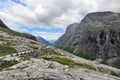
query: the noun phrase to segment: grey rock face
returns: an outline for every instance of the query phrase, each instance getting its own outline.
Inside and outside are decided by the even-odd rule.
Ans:
[[[111,58],[115,57],[120,56],[120,15],[119,13],[107,12],[97,12],[95,13],[91,13],[86,16],[75,29],[71,29],[75,31],[72,31],[72,34],[70,30],[65,33],[64,35],[66,35],[66,36],[62,36],[62,40],[61,38],[57,41],[59,41],[59,44],[56,44],[60,47],[65,47],[71,45],[72,45],[76,47],[75,52],[75,53],[80,54],[81,52],[84,53],[94,56],[96,58],[103,58],[101,59],[107,58]],[[68,35],[69,33],[69,37]],[[72,37],[72,41],[71,39]]]
[[[66,30],[65,34],[64,34],[55,42],[55,46],[60,47],[66,47],[72,44],[73,45],[79,40],[75,40],[75,35],[74,37],[76,27],[80,24],[78,23],[74,23],[69,25],[68,26]]]
[[[12,69],[10,70],[0,72],[0,80],[119,80],[119,77],[117,77],[107,74],[92,70],[90,70],[83,68],[65,68],[65,65],[60,64],[56,62],[47,61],[42,59],[35,59],[33,58],[29,61],[25,61],[19,64],[15,65],[8,69]],[[51,64],[56,68],[49,68],[49,64],[50,66]]]

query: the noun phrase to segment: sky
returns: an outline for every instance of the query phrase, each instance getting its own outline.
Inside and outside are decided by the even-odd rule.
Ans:
[[[120,12],[120,0],[0,0],[0,19],[2,19],[5,24],[6,24],[12,29],[16,31],[22,32],[29,33],[36,36],[40,36],[46,39],[47,40],[56,40],[64,33],[67,26],[68,25],[74,23],[79,22],[84,18],[86,14],[93,12],[107,11]]]

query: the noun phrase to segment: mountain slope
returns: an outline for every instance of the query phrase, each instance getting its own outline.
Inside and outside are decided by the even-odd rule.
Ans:
[[[72,46],[72,53],[73,51],[76,55],[81,56],[90,59],[99,59],[97,58],[105,59],[109,59],[116,58],[116,56],[119,60],[120,54],[120,22],[120,15],[119,13],[109,12],[94,12],[96,13],[91,13],[85,16],[85,17],[71,34],[71,32],[64,33],[66,34],[63,35],[70,34],[67,38],[63,36],[62,38],[63,40],[61,40],[61,37],[58,41],[59,43],[55,44],[59,47],[61,47],[70,51]],[[66,38],[67,41],[65,41]],[[108,63],[110,62],[109,60]],[[116,61],[118,61],[117,59]]]
[[[37,41],[44,44],[48,46],[51,45],[50,43],[43,38],[41,37],[36,37]]]
[[[69,25],[68,26],[66,30],[65,34],[64,34],[55,42],[55,46],[60,47],[66,47],[72,44],[74,44],[74,40],[75,42],[74,38],[75,37],[70,35],[74,35],[76,27],[80,24],[78,23],[74,23]]]
[[[36,37],[30,34],[24,33],[20,33],[10,29],[7,25],[4,24],[2,20],[0,20],[0,30],[1,30],[8,33],[10,35],[20,36],[23,37],[34,40],[36,41]]]
[[[25,33],[21,33],[14,31],[10,29],[0,20],[0,56],[2,56],[15,53],[17,52],[21,52],[26,51],[39,49],[38,48],[41,46],[43,45],[35,41],[35,37],[31,35]]]

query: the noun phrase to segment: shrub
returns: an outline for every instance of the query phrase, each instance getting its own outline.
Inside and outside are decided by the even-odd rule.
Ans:
[[[14,65],[20,63],[18,61],[14,60],[9,61],[3,60],[1,60],[0,63],[0,70],[5,69],[3,68],[7,68]]]
[[[48,58],[44,57],[44,59],[57,62],[64,65],[68,65],[70,67],[75,67],[76,66],[85,68],[90,69],[94,69],[95,71],[95,68],[91,65],[83,63],[77,63],[69,59],[65,58],[55,57],[57,58]]]
[[[120,77],[120,73],[117,73],[113,71],[111,71],[111,75],[118,77]]]
[[[73,53],[75,49],[75,47],[71,45],[71,46],[63,48],[63,50],[67,51],[71,53]]]
[[[95,60],[95,57],[89,53],[84,53],[80,52],[82,53],[74,54],[76,55],[83,58],[91,60]]]

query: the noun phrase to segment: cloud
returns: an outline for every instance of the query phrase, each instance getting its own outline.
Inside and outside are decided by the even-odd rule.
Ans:
[[[120,5],[120,0],[0,0],[0,18],[8,25],[13,29],[18,30],[20,29],[20,25],[19,27],[18,24],[21,24],[28,27],[29,28],[59,28],[64,29],[68,26],[67,25],[74,23],[79,22],[83,19],[85,15],[91,12],[106,11],[120,12],[120,8],[119,3]],[[14,27],[15,25],[16,27],[16,28]],[[22,30],[25,31],[27,30]],[[49,32],[48,33],[49,35]]]

